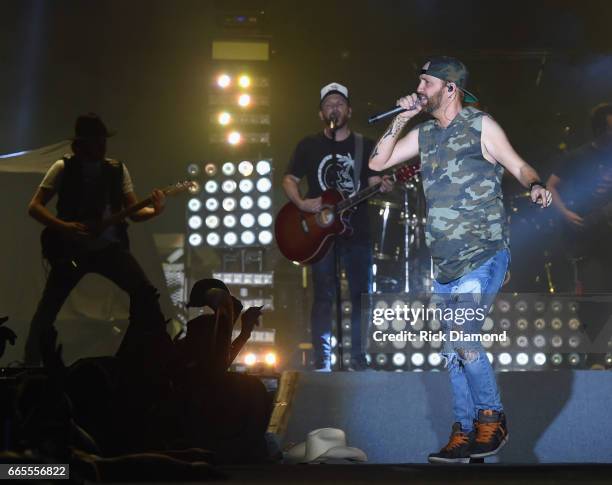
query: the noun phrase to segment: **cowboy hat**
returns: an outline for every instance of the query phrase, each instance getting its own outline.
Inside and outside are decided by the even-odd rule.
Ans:
[[[367,455],[360,449],[347,446],[346,436],[343,430],[332,428],[321,428],[308,433],[306,441],[294,446],[285,453],[285,463],[319,463],[342,460],[342,461],[361,462],[367,461]]]

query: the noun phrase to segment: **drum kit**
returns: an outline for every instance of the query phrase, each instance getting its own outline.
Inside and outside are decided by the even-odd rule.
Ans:
[[[425,245],[424,233],[426,220],[425,201],[420,178],[417,176],[409,181],[395,186],[400,189],[400,196],[390,200],[379,198],[369,200],[370,222],[372,228],[373,256],[373,293],[394,293],[429,290],[432,278],[432,268],[429,253]],[[392,194],[398,194],[395,190]]]

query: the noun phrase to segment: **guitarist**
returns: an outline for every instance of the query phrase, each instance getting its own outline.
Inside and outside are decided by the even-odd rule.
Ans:
[[[612,260],[608,244],[612,243],[612,206],[612,104],[600,104],[593,109],[591,119],[594,140],[570,153],[558,166],[546,182],[553,194],[553,205],[564,218],[567,228],[565,233],[568,251],[574,266],[574,286],[577,293],[612,290],[612,280],[609,275],[609,268],[612,264]]]
[[[107,277],[130,295],[130,322],[137,315],[147,314],[149,319],[163,317],[157,298],[157,292],[129,250],[126,222],[109,227],[100,234],[93,235],[87,221],[98,221],[138,202],[127,167],[123,163],[105,158],[107,138],[111,136],[102,120],[95,114],[90,113],[77,117],[72,147],[74,155],[65,157],[52,165],[34,195],[28,207],[29,215],[48,228],[54,248],[45,248],[58,257],[48,258],[51,267],[42,297],[32,320],[26,344],[24,361],[26,365],[40,365],[40,342],[47,331],[51,329],[58,313],[71,291],[85,274],[93,272]],[[153,207],[145,207],[131,215],[131,219],[136,222],[148,220],[160,214],[164,210],[165,194],[157,189],[152,192]],[[56,216],[46,206],[56,193],[58,196]]]
[[[347,87],[337,83],[331,83],[321,88],[319,116],[324,126],[323,131],[305,138],[298,143],[283,181],[283,187],[288,198],[302,211],[316,213],[322,209],[321,193],[331,188],[341,191],[346,196],[382,181],[379,173],[369,169],[367,162],[373,146],[373,141],[351,131],[348,124],[352,114]],[[331,371],[331,318],[337,283],[335,250],[347,273],[352,306],[351,327],[351,369],[361,370],[366,368],[365,356],[362,351],[360,314],[361,294],[369,292],[371,277],[371,248],[366,205],[360,204],[349,220],[354,231],[350,238],[337,238],[334,251],[330,251],[320,260],[312,265],[312,275],[314,298],[311,314],[311,331],[316,371]],[[298,187],[299,181],[306,177],[308,188],[306,197],[302,197]],[[383,177],[381,191],[386,192],[392,190],[393,184],[389,177]]]

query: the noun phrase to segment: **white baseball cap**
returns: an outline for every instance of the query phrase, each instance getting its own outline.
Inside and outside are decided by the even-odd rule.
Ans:
[[[322,101],[327,96],[331,94],[340,94],[348,100],[349,98],[348,93],[348,89],[344,86],[336,82],[332,82],[321,89],[321,95],[320,100]]]

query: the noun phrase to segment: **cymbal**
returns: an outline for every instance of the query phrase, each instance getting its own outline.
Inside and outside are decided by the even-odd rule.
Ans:
[[[386,208],[399,209],[400,205],[397,203],[380,199],[371,199],[367,202],[371,205]]]

